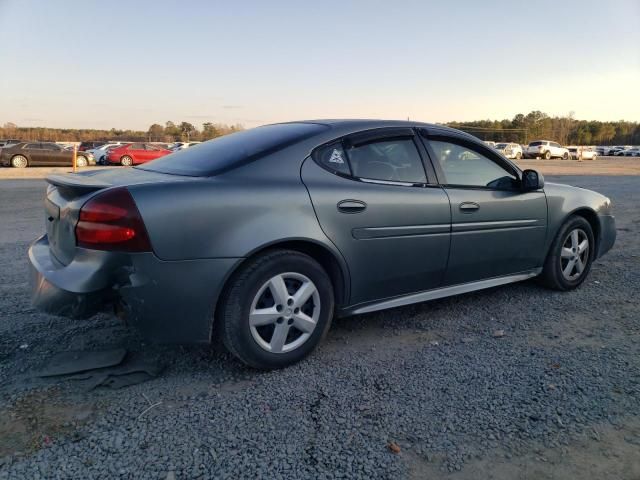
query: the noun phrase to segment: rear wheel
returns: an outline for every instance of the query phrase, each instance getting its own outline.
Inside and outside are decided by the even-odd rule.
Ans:
[[[544,159],[548,160],[551,159],[551,153],[552,152],[548,151],[544,153]]]
[[[518,152],[516,154],[516,159],[519,160],[522,158],[522,153]]]
[[[569,154],[566,152],[565,152],[562,157],[563,160],[568,160],[569,158]]]
[[[560,228],[552,244],[539,280],[547,287],[563,291],[574,289],[584,281],[590,270],[595,252],[595,245],[593,231],[588,221],[581,216],[571,216]]]
[[[122,166],[131,166],[133,165],[133,161],[132,157],[126,155],[122,157],[121,156],[120,162]]]
[[[85,167],[88,165],[88,161],[86,157],[84,156],[78,156],[76,160],[76,165],[79,167]]]
[[[11,162],[12,167],[17,168],[26,168],[28,165],[28,160],[25,156],[21,155],[14,155],[16,156],[12,157]]]
[[[276,250],[260,256],[246,264],[231,280],[222,297],[216,320],[224,343],[228,350],[249,366],[261,369],[272,369],[285,367],[302,359],[314,350],[328,331],[334,311],[334,297],[331,282],[323,268],[312,258],[299,252],[287,250]]]

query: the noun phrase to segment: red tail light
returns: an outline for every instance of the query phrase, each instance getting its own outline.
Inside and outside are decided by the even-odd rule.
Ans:
[[[115,251],[138,252],[146,252],[152,250],[147,232],[141,216],[131,195],[126,188],[115,188],[96,195],[84,204],[80,211],[79,220],[75,230],[76,238],[78,246],[93,249]]]

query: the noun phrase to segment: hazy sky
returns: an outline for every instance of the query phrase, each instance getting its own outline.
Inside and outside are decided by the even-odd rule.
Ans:
[[[271,122],[310,118],[407,118],[435,122],[492,118],[501,119],[538,109],[553,115],[574,111],[577,119],[640,120],[640,0],[465,1],[389,0],[382,1],[316,0],[269,1],[23,0],[0,0],[0,124],[10,121],[25,126],[147,129],[151,123],[171,121],[241,123],[248,127]]]

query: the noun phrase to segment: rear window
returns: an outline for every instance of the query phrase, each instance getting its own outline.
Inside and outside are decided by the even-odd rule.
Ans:
[[[545,144],[545,142],[539,141],[534,141],[529,144],[529,146],[539,146]]]
[[[187,148],[135,168],[163,173],[190,176],[212,176],[244,164],[292,145],[319,133],[328,128],[326,125],[309,123],[286,123],[263,126],[240,132],[223,136],[201,144],[196,148]]]

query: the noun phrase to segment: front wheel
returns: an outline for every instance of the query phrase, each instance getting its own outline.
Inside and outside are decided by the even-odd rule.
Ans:
[[[76,159],[76,166],[79,167],[85,167],[88,165],[88,161],[86,157],[82,156],[78,156]]]
[[[283,250],[274,250],[251,260],[232,277],[221,299],[216,320],[223,342],[229,351],[249,366],[260,369],[275,369],[290,365],[304,358],[314,350],[328,331],[334,313],[334,296],[331,282],[325,271],[314,259],[297,251]]]
[[[131,166],[133,165],[133,161],[132,157],[126,155],[122,157],[121,156],[120,162],[122,166]]]
[[[517,160],[521,160],[522,158],[522,154],[519,152],[516,153],[516,158]]]
[[[11,162],[12,167],[17,168],[26,168],[28,165],[28,160],[25,156],[21,155],[14,155],[16,156],[12,157]]]
[[[550,151],[546,151],[544,155],[544,159],[547,160],[551,159],[551,153]]]
[[[569,154],[565,152],[562,157],[563,160],[568,160],[569,158]]]
[[[590,270],[595,254],[595,243],[592,227],[584,217],[573,215],[565,222],[559,230],[550,248],[540,279],[544,286],[554,289],[563,291],[575,289],[584,281]]]

